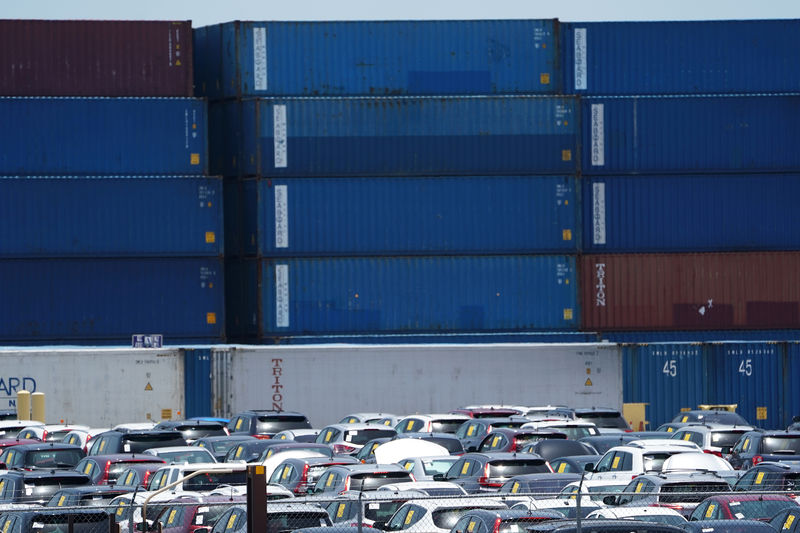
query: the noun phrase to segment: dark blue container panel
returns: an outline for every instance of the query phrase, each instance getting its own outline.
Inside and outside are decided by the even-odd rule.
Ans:
[[[797,172],[800,168],[800,122],[796,118],[800,112],[800,95],[744,96],[587,98],[582,101],[582,170],[584,175],[610,174],[736,172]]]
[[[307,96],[540,93],[555,93],[560,91],[557,55],[556,20],[463,20],[455,21],[261,22],[233,22],[194,29],[196,91],[199,95],[214,98],[283,95]]]
[[[215,256],[224,254],[222,179],[218,178],[178,177],[114,177],[96,176],[49,178],[25,177],[0,178],[0,209],[4,215],[0,220],[0,257],[124,256]]]
[[[162,334],[166,344],[173,339],[192,339],[214,341],[224,339],[223,262],[216,258],[110,259],[6,259],[0,261],[0,292],[3,296],[3,303],[0,307],[0,342],[7,344],[22,342],[61,343],[112,339],[129,346],[132,334]]]
[[[583,250],[589,252],[685,252],[771,250],[800,250],[800,226],[797,222],[797,200],[800,196],[800,174],[714,174],[709,175],[608,176],[586,179],[583,183]]]
[[[578,253],[576,177],[565,176],[515,177],[356,178],[307,178],[246,180],[230,187],[238,192],[240,209],[233,207],[229,214],[231,218],[248,217],[244,223],[245,231],[229,237],[245,247],[229,250],[250,255],[290,256],[373,255],[398,255],[530,253]],[[240,232],[235,220],[228,227]]]
[[[722,343],[709,345],[709,374],[711,395],[707,404],[738,404],[737,411],[753,425],[768,429],[783,429],[791,422],[791,414],[784,403],[785,393],[783,378],[785,359],[785,343]]]
[[[597,334],[598,340],[616,343],[662,343],[732,341],[800,341],[800,330],[746,330],[732,331],[718,330],[698,331],[684,330],[682,331],[639,331],[617,332],[604,332]]]
[[[483,175],[572,174],[577,170],[577,118],[575,97],[534,97],[321,98],[231,101],[212,105],[212,173],[230,176],[298,177]]]
[[[0,174],[13,175],[106,175],[183,174],[202,175],[207,173],[207,129],[206,102],[197,99],[167,98],[0,98],[0,111],[5,127],[0,128]]]
[[[212,401],[211,378],[212,374],[211,361],[211,349],[189,348],[184,351],[184,388],[185,406],[183,416],[185,418],[209,416],[212,412]]]
[[[630,22],[562,23],[560,27],[565,92],[572,94],[615,95],[650,94],[791,92],[800,90],[800,63],[795,52],[800,46],[800,20],[749,20],[744,21]]]
[[[784,371],[782,376],[783,380],[785,403],[785,412],[791,421],[794,416],[800,416],[800,382],[797,378],[800,374],[800,342],[786,342],[786,358]]]
[[[300,335],[269,338],[270,344],[300,345],[305,344],[428,344],[474,344],[497,343],[594,343],[598,340],[596,335],[589,333],[566,331],[534,331],[530,332],[504,333],[458,333],[444,334],[440,333],[416,334],[315,335]]]
[[[653,430],[662,424],[669,422],[683,409],[694,409],[707,400],[707,364],[704,346],[696,344],[666,344],[655,344],[629,345],[623,347],[623,378],[624,382],[623,397],[626,403],[647,403],[646,414],[649,423],[649,429]]]
[[[228,306],[234,337],[255,336],[259,338],[297,334],[316,335],[334,333],[378,334],[382,333],[485,332],[541,330],[575,330],[579,324],[575,256],[477,256],[242,260],[228,262]]]

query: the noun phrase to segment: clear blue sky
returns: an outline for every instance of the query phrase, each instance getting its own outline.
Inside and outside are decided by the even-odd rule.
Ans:
[[[235,20],[358,20],[556,18],[566,21],[627,20],[687,20],[800,18],[800,0],[674,0],[664,1],[642,0],[406,0],[216,0],[122,0],[2,0],[2,18],[53,19],[129,19],[192,20],[195,27]]]

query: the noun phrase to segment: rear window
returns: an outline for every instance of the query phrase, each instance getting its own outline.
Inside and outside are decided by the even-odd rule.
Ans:
[[[312,427],[306,417],[302,415],[262,415],[257,418],[256,433],[265,433],[272,434],[289,429],[307,429]]]
[[[105,513],[76,513],[68,515],[64,514],[54,515],[49,515],[45,514],[35,517],[31,523],[31,530],[43,533],[61,533],[69,530],[75,533],[92,533],[109,530],[109,515]]]
[[[379,522],[388,522],[397,509],[403,505],[406,501],[401,500],[397,501],[370,502],[365,504],[364,511],[364,515],[367,519]]]
[[[713,446],[725,448],[731,448],[739,439],[744,432],[742,431],[720,431],[716,432],[713,432],[711,436],[711,442]]]
[[[788,507],[796,507],[796,503],[791,501],[769,500],[748,500],[744,501],[732,501],[728,504],[731,511],[737,519],[760,519],[762,520],[771,518],[780,511]]]
[[[463,424],[464,420],[440,420],[438,421],[433,421],[431,424],[431,432],[447,433],[455,434],[459,427]]]
[[[400,482],[408,482],[413,480],[408,472],[380,472],[378,473],[373,473],[353,474],[350,479],[350,490],[359,490],[363,491],[370,490],[374,490],[384,485]]]
[[[546,473],[550,472],[545,461],[541,460],[503,460],[499,461],[493,461],[489,463],[489,477],[494,478],[502,477],[502,478],[534,473]]]
[[[698,503],[710,496],[716,493],[730,491],[730,486],[724,482],[719,483],[709,482],[693,483],[676,483],[666,484],[661,487],[661,492],[659,498],[659,503]]]
[[[453,508],[434,510],[432,513],[432,519],[435,526],[439,528],[451,530],[461,516],[466,512],[474,509],[477,507],[465,507]]]
[[[243,485],[247,483],[247,474],[245,470],[240,472],[224,473],[209,473],[201,474],[193,478],[187,480],[183,482],[183,489],[189,491],[205,491],[215,489],[221,485]],[[191,472],[186,472],[185,475],[187,475]]]
[[[74,449],[60,450],[55,449],[51,450],[32,451],[25,455],[25,466],[44,469],[57,468],[72,468],[80,462],[84,455],[81,449]]]
[[[672,453],[651,453],[643,455],[643,466],[645,472],[661,472],[664,461],[672,455],[675,455]]]
[[[361,430],[345,430],[343,439],[345,442],[362,445],[373,439],[380,438],[389,438],[394,437],[397,433],[394,429],[363,429]]]
[[[185,439],[195,440],[202,438],[216,436],[223,436],[227,435],[222,424],[218,425],[204,425],[200,426],[190,425],[181,425],[174,428],[181,433]]]
[[[782,437],[784,436],[767,436],[762,439],[761,452],[764,453],[775,453],[800,454],[800,437],[794,436]]]
[[[629,429],[629,426],[619,412],[592,412],[590,413],[576,413],[577,418],[593,422],[597,427],[623,429]]]
[[[182,446],[186,446],[186,442],[180,434],[175,431],[176,435],[164,434],[126,434],[122,436],[122,451],[125,453],[140,453],[147,449],[161,447]]]
[[[267,519],[266,531],[277,533],[303,528],[326,526],[331,524],[328,514],[324,511],[317,512],[268,512]]]

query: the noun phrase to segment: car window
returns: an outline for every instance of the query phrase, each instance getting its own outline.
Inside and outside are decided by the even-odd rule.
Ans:
[[[774,453],[781,452],[789,454],[800,454],[800,437],[790,436],[764,436],[761,442],[761,453]]]
[[[610,471],[625,471],[632,470],[632,454],[627,452],[623,452],[617,451],[611,463]]]
[[[497,460],[489,462],[489,477],[495,478],[498,477],[512,477],[517,475],[521,475],[535,473],[549,473],[550,471],[545,461],[541,460],[518,460]]]
[[[431,427],[430,431],[440,433],[455,433],[459,427],[463,422],[463,420],[443,420],[435,421],[431,422]]]
[[[752,469],[741,476],[734,486],[734,490],[751,490],[757,487],[755,479],[758,475],[759,479],[759,484],[763,484],[765,475],[763,471]]]
[[[391,471],[387,472],[375,472],[356,474],[350,475],[350,480],[349,489],[362,491],[369,490],[375,490],[384,485],[395,483],[412,481],[410,474],[406,471]]]
[[[617,452],[607,452],[600,460],[597,464],[595,468],[596,472],[605,472],[610,470],[612,466],[613,460],[615,457]]]
[[[337,429],[333,428],[328,428],[321,432],[316,442],[326,444],[336,441],[341,433],[341,431]]]
[[[481,444],[478,449],[480,451],[490,451],[494,450],[501,449],[505,446],[508,440],[504,434],[498,434],[490,435]]]
[[[306,429],[311,427],[310,423],[304,415],[285,415],[261,415],[257,417],[256,430],[257,433],[276,433],[283,430],[292,429]]]
[[[645,472],[660,472],[662,468],[664,461],[675,453],[645,453],[643,456],[643,468]]]
[[[471,422],[463,423],[456,432],[456,436],[461,439],[475,437],[480,435],[485,426],[485,424],[475,421],[477,422]]]
[[[246,523],[246,510],[238,508],[234,508],[229,511],[229,513],[220,517],[217,521],[212,531],[215,533],[219,532],[236,531],[245,527]]]
[[[714,431],[711,435],[711,445],[714,446],[723,448],[723,453],[728,453],[731,447],[738,441],[742,434],[742,431]]]
[[[367,429],[363,430],[344,430],[343,441],[359,445],[363,445],[373,439],[380,438],[390,438],[396,436],[396,431],[392,429]]]
[[[462,515],[467,511],[474,509],[474,507],[465,507],[461,508],[453,508],[437,509],[431,512],[433,524],[438,528],[447,529],[451,529]]]

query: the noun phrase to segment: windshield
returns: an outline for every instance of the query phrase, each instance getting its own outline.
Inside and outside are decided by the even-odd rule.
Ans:
[[[156,455],[161,458],[165,459],[168,463],[177,464],[188,463],[188,464],[213,462],[214,458],[210,457],[208,452],[202,449],[197,450],[175,451],[171,452],[157,451]]]
[[[489,477],[494,478],[502,478],[533,473],[549,473],[550,471],[545,461],[541,460],[533,460],[527,461],[519,460],[497,461],[493,461],[489,463]]]
[[[661,472],[664,461],[675,453],[649,453],[643,455],[643,466],[645,472]]]
[[[456,433],[459,427],[463,424],[464,420],[440,420],[431,422],[431,432],[450,433]]]
[[[783,436],[768,436],[763,438],[762,443],[762,453],[775,453],[796,454],[800,454],[800,437],[794,436],[785,437]]]
[[[222,485],[243,485],[247,483],[247,473],[244,471],[229,473],[205,473],[184,481],[183,486],[184,490],[189,491],[205,491],[212,490]],[[184,474],[189,476],[189,471]]]
[[[299,415],[271,415],[267,416],[258,416],[256,428],[257,433],[275,433],[289,429],[301,429],[312,428],[305,416]]]
[[[424,473],[431,476],[438,474],[446,474],[449,469],[458,459],[456,456],[452,458],[422,460],[422,464]]]
[[[343,440],[346,442],[360,445],[364,445],[371,440],[379,438],[394,437],[397,432],[392,429],[362,429],[360,430],[345,430]]]
[[[67,450],[51,450],[33,451],[26,454],[24,462],[26,467],[41,468],[45,469],[50,468],[59,468],[74,467],[80,462],[84,455],[82,451],[78,449],[69,449]]]
[[[600,486],[589,487],[588,490],[591,500],[601,502],[605,496],[614,494],[622,492],[626,485],[606,485]]]
[[[351,476],[350,490],[374,490],[384,485],[400,482],[412,481],[409,472],[401,471],[403,472],[385,472],[375,473],[355,474]]]
[[[796,503],[792,501],[770,500],[749,500],[745,501],[731,501],[728,505],[731,512],[736,519],[754,519],[763,520],[771,518],[780,511],[788,507],[796,507]]]
[[[317,527],[329,525],[330,521],[326,512],[322,511],[320,513],[308,512],[288,512],[268,513],[267,523],[265,531],[272,533],[279,533],[307,527]]]

